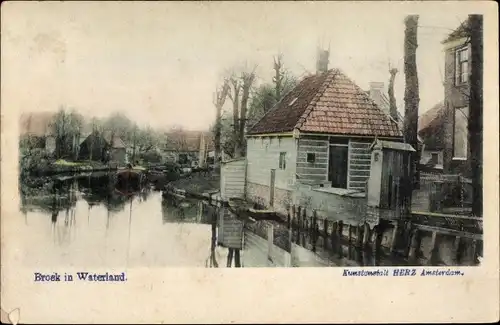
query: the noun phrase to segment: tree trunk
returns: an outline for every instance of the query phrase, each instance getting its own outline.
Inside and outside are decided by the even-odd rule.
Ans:
[[[274,61],[274,65],[275,75],[274,80],[275,86],[275,90],[276,102],[277,102],[281,99],[282,87],[283,74],[281,70],[282,67],[281,56],[278,56]]]
[[[397,112],[397,108],[396,101],[394,93],[394,83],[396,75],[399,71],[396,69],[392,69],[388,72],[390,72],[390,78],[388,90],[390,109],[390,115],[397,123],[399,118]]]
[[[242,88],[243,88],[241,104],[241,114],[239,126],[238,144],[238,148],[240,151],[240,156],[245,156],[245,130],[247,114],[247,110],[248,102],[250,91],[254,78],[254,73],[244,74],[243,79],[243,84]]]
[[[472,175],[473,197],[472,210],[474,215],[482,217],[482,167],[483,155],[482,151],[483,125],[482,121],[483,113],[482,83],[483,75],[483,20],[482,15],[469,15],[470,22],[471,34],[471,64],[470,87],[470,109],[468,125],[471,175]]]
[[[239,109],[239,102],[240,86],[238,81],[233,80],[233,86],[234,93],[232,98],[233,102],[233,130],[232,135],[233,133],[234,151],[235,157],[238,157],[240,150],[239,146],[240,142],[239,137],[239,118],[240,114]]]
[[[405,22],[406,27],[405,31],[404,46],[404,58],[405,88],[405,105],[404,134],[405,142],[411,144],[416,151],[412,154],[412,158],[410,164],[410,176],[414,188],[419,188],[419,176],[418,165],[420,158],[420,154],[418,150],[417,134],[418,128],[419,93],[419,86],[416,59],[417,39],[418,15],[411,15],[406,17]]]
[[[217,91],[215,100],[216,114],[214,144],[215,149],[214,162],[218,162],[221,156],[221,143],[222,121],[221,123],[222,107],[224,106],[228,93],[229,89],[229,85],[227,80],[225,80],[221,91]]]

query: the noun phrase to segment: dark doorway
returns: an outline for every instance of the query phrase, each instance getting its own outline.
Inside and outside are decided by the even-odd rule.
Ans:
[[[347,188],[348,170],[348,146],[341,146],[331,145],[329,155],[329,170],[328,174],[329,180],[332,184],[332,187],[339,188]]]

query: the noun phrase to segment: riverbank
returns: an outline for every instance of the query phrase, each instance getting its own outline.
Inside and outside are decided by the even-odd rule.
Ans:
[[[39,176],[51,176],[60,174],[73,173],[81,173],[103,171],[113,171],[118,169],[118,164],[104,164],[99,162],[91,161],[74,161],[58,160],[47,164],[40,164],[29,169],[22,169],[21,173],[34,175]]]
[[[205,193],[218,191],[220,188],[220,175],[213,173],[206,174],[206,175],[200,173],[198,174],[192,174],[190,175],[171,182],[168,185],[169,188],[172,188],[185,191],[186,193],[197,194],[201,194]]]

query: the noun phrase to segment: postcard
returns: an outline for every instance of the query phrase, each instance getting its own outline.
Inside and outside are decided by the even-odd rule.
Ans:
[[[495,2],[469,1],[399,2],[395,1],[219,2],[200,1],[162,2],[52,2],[8,1],[1,4],[1,304],[2,323],[83,323],[292,323],[494,322],[499,320],[498,153],[498,16]]]

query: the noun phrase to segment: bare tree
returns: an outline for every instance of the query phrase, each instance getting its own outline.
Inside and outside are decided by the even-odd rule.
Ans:
[[[239,119],[240,113],[239,108],[240,102],[239,104],[239,99],[241,92],[241,85],[240,80],[234,73],[230,78],[230,82],[232,86],[231,91],[227,93],[233,104],[233,137],[235,141],[235,152],[237,155],[240,151],[238,146],[240,142],[238,141],[239,135]]]
[[[281,98],[282,88],[282,83],[284,76],[284,74],[282,70],[282,54],[279,54],[278,56],[274,58],[274,63],[275,77],[274,75],[273,81],[275,84],[275,88],[276,98],[279,100]]]
[[[390,76],[390,78],[388,90],[390,109],[390,114],[392,118],[396,121],[398,121],[397,107],[396,103],[396,99],[394,93],[394,83],[396,75],[399,71],[395,68],[393,68],[389,70]]]
[[[215,151],[215,161],[217,162],[221,156],[221,132],[222,124],[221,126],[222,109],[225,103],[227,97],[230,90],[229,87],[229,83],[228,79],[225,79],[221,88],[216,90],[214,104],[216,108],[215,133],[214,141]]]
[[[418,124],[419,98],[419,86],[416,59],[417,39],[418,15],[411,15],[406,17],[405,22],[406,27],[405,31],[404,62],[405,84],[405,109],[404,132],[405,141],[410,144],[416,149],[418,142],[417,138]],[[418,188],[419,184],[419,172],[417,167],[420,159],[418,149],[413,156],[410,163],[411,176],[414,186]]]
[[[69,156],[70,157],[75,158],[75,147],[76,138],[80,136],[83,123],[83,117],[74,111],[67,111],[65,108],[61,107],[54,117],[50,124],[51,128],[56,140],[56,157],[60,158]]]
[[[242,93],[240,119],[239,131],[238,140],[238,148],[240,151],[239,156],[245,156],[245,135],[247,115],[248,100],[250,94],[250,90],[253,84],[255,77],[255,68],[251,73],[246,72],[242,73]]]

